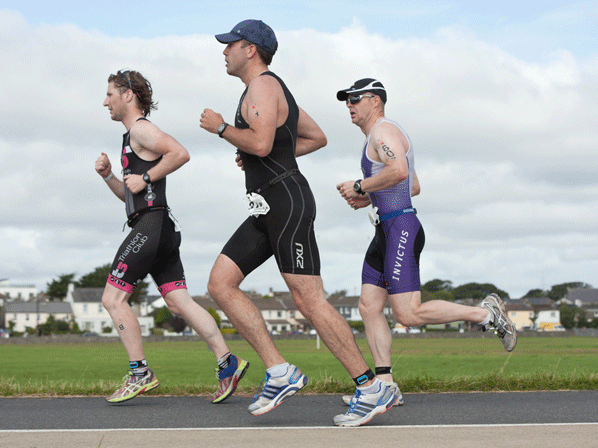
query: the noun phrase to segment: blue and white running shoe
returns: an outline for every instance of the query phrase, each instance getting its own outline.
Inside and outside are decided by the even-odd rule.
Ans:
[[[404,404],[404,400],[402,394],[398,385],[394,382],[390,383],[384,383],[389,384],[394,393],[396,397],[396,401],[389,403],[388,408],[394,406],[401,406]],[[346,395],[342,395],[342,399],[343,403],[349,406],[351,405],[352,401],[356,399],[356,394],[350,395]]]
[[[391,383],[380,382],[379,392],[368,394],[357,389],[355,395],[350,404],[349,410],[344,414],[338,415],[334,417],[334,424],[338,426],[351,427],[360,426],[370,421],[374,416],[386,412],[396,402],[398,398],[395,394]]]
[[[267,373],[265,378],[260,385],[261,393],[259,388],[254,397],[254,402],[248,407],[248,411],[253,415],[261,415],[270,411],[283,402],[287,398],[291,396],[304,387],[308,383],[308,379],[295,365],[289,365],[286,375],[278,377],[272,377]]]

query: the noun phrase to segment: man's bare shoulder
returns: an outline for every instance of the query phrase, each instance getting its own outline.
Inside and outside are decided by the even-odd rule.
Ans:
[[[372,131],[372,137],[381,136],[388,136],[392,135],[399,136],[401,133],[400,129],[395,125],[387,121],[383,121],[376,126]]]
[[[261,75],[255,77],[250,83],[248,87],[248,95],[255,95],[259,96],[264,95],[268,96],[272,95],[283,94],[282,88],[280,84],[277,79],[271,76],[267,75]]]
[[[142,154],[142,152],[148,151],[156,155],[163,153],[156,150],[159,139],[165,134],[152,122],[145,120],[138,120],[130,129],[130,139],[132,147],[141,157],[152,158],[149,154]]]

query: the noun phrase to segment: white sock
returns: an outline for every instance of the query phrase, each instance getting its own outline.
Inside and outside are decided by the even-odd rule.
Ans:
[[[484,326],[488,325],[490,322],[492,314],[489,310],[488,313],[486,317],[479,325]]]
[[[371,394],[379,392],[379,391],[381,387],[381,381],[377,378],[375,378],[373,384],[369,386],[363,387],[358,387],[356,388],[362,392],[362,393]]]
[[[284,376],[287,372],[290,365],[288,362],[286,363],[281,364],[268,368],[267,371],[271,377],[279,377]]]

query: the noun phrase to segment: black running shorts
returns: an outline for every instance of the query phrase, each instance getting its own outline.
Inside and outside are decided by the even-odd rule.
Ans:
[[[160,292],[164,296],[169,292],[176,289],[187,289],[179,249],[181,238],[180,232],[175,231],[174,224],[170,218],[167,210],[156,210],[140,215],[132,225],[132,229],[120,247],[114,259],[108,279],[108,284],[127,292],[132,293],[137,285],[149,274],[153,277]]]
[[[320,260],[314,230],[316,211],[315,200],[307,182],[301,174],[297,174],[281,181],[262,193],[271,208],[267,214],[249,218],[243,222],[223,248],[222,253],[235,262],[245,277],[274,254],[280,272],[284,273],[308,275],[320,275]]]

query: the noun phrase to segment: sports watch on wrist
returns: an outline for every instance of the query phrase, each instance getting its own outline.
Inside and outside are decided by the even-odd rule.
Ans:
[[[362,179],[360,179],[354,182],[353,188],[355,192],[361,195],[364,195],[365,193],[361,188],[361,183]]]
[[[224,122],[218,126],[217,131],[218,134],[220,138],[223,138],[223,133],[228,126],[228,123]]]
[[[145,183],[149,185],[151,182],[151,180],[149,175],[147,172],[143,174],[142,178]]]

